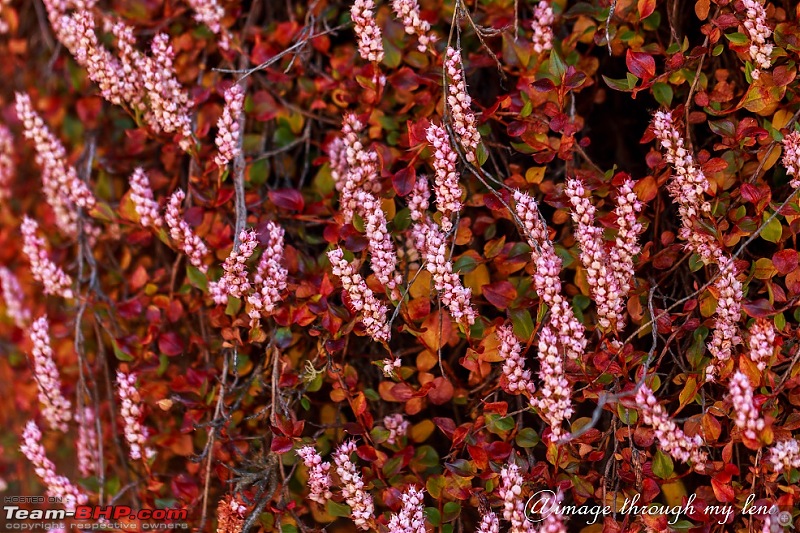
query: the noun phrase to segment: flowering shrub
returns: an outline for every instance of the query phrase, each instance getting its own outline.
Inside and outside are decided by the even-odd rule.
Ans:
[[[515,532],[772,531],[800,522],[800,305],[800,259],[798,255],[800,163],[800,10],[790,2],[703,0],[683,4],[661,0],[463,0],[245,1],[0,0],[0,73],[0,370],[4,434],[0,442],[0,493],[59,496],[66,510],[85,504],[187,509],[192,530],[234,533],[245,531]],[[549,514],[536,498],[543,493],[567,507]]]

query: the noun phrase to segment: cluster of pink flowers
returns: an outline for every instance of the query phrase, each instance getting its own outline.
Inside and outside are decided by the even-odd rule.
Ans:
[[[45,246],[45,240],[37,236],[38,226],[34,220],[25,215],[21,227],[21,231],[23,238],[23,251],[28,257],[31,264],[31,271],[34,279],[43,284],[43,292],[46,294],[59,295],[65,298],[73,298],[73,293],[71,286],[73,280],[49,259]]]
[[[268,233],[268,240],[262,254],[254,276],[255,292],[246,298],[251,307],[248,313],[251,319],[251,325],[256,325],[259,321],[262,313],[272,314],[278,302],[282,300],[282,292],[287,286],[288,271],[281,264],[284,253],[284,228],[269,220],[265,226]]]
[[[129,180],[131,191],[130,197],[134,205],[135,210],[140,218],[140,222],[143,227],[151,226],[155,228],[160,228],[163,224],[163,220],[159,212],[159,205],[154,199],[153,192],[147,175],[143,169],[140,167],[134,170]]]
[[[417,33],[418,43],[417,50],[424,53],[430,45],[436,41],[435,35],[430,32],[430,25],[427,21],[420,19],[420,8],[418,0],[393,0],[392,5],[396,16],[402,20],[406,33],[410,35]]]
[[[205,273],[208,267],[203,262],[204,258],[208,253],[208,249],[204,242],[198,237],[183,218],[181,214],[181,205],[185,198],[184,190],[178,189],[171,196],[168,203],[165,215],[166,224],[170,230],[170,236],[184,253],[188,256],[190,263]]]
[[[136,385],[136,375],[132,373],[127,373],[117,370],[117,379],[118,393],[121,404],[120,415],[124,424],[124,435],[130,449],[130,457],[135,460],[142,459],[149,460],[156,455],[155,450],[145,445],[150,432],[143,424],[144,413],[141,404],[141,398]]]
[[[332,273],[341,279],[342,285],[349,297],[350,304],[354,310],[361,313],[361,320],[368,334],[375,340],[381,342],[386,342],[390,341],[391,331],[386,317],[387,313],[387,307],[377,300],[374,294],[359,273],[355,265],[344,259],[343,251],[339,248],[330,250],[327,254],[332,267]]]
[[[772,30],[767,24],[767,17],[765,7],[757,0],[742,0],[742,4],[745,10],[746,18],[743,25],[751,41],[749,49],[749,54],[754,63],[754,68],[751,73],[753,79],[756,80],[760,78],[760,69],[769,69],[771,65],[771,61],[770,57],[773,50],[773,44],[767,40],[772,36]]]
[[[174,53],[167,34],[160,33],[155,36],[151,45],[152,57],[146,62],[143,74],[144,87],[148,92],[148,98],[150,106],[148,123],[157,131],[179,134],[181,138],[179,144],[184,151],[188,151],[192,145],[192,137],[191,120],[189,111],[191,104],[188,94],[177,80],[173,64]]]
[[[116,87],[123,102],[125,102],[135,110],[146,111],[145,98],[146,94],[143,77],[144,67],[148,60],[136,47],[136,39],[133,28],[122,22],[117,22],[111,26],[111,30],[117,41],[117,47],[119,55],[120,67],[117,73],[119,77],[120,86]]]
[[[677,426],[664,410],[649,387],[643,383],[636,395],[636,403],[640,410],[644,423],[653,427],[661,449],[675,459],[685,462],[691,460],[696,471],[701,472],[705,470],[705,465],[708,460],[708,456],[701,448],[703,441],[700,434],[690,438],[681,430]]]
[[[720,256],[718,260],[720,273],[714,284],[719,296],[716,311],[715,328],[712,339],[708,345],[709,350],[716,359],[707,367],[706,374],[707,381],[712,381],[716,378],[719,368],[731,358],[733,347],[741,343],[737,325],[741,314],[741,304],[743,296],[741,282],[737,280],[734,262],[730,257]]]
[[[473,325],[477,315],[471,304],[471,290],[463,286],[459,277],[453,270],[453,264],[448,258],[447,244],[445,235],[433,221],[426,221],[415,225],[413,229],[414,243],[415,247],[423,256],[426,268],[431,274],[435,290],[439,293],[442,303],[448,308],[453,319],[465,325]]]
[[[402,495],[402,508],[398,514],[392,514],[388,524],[388,529],[389,533],[426,533],[424,510],[424,496],[422,491],[412,486]]]
[[[244,525],[244,517],[248,508],[236,498],[231,495],[228,495],[218,503],[217,510],[217,518],[218,524],[217,529],[217,533],[241,533]]]
[[[643,229],[641,224],[637,222],[637,216],[643,206],[633,189],[635,183],[627,177],[624,182],[618,187],[617,206],[614,212],[618,228],[615,244],[610,251],[609,255],[612,266],[612,275],[616,276],[617,286],[621,294],[620,302],[624,304],[624,300],[627,296],[631,288],[631,283],[635,276],[635,271],[633,263],[633,259],[641,250],[638,239]],[[624,309],[619,309],[617,320],[617,326],[620,330],[624,324],[625,316]]]
[[[523,478],[516,464],[510,464],[502,468],[500,475],[500,485],[498,489],[498,493],[503,503],[503,518],[511,523],[510,533],[533,533],[534,529],[533,525],[527,518],[525,512],[526,501],[522,496],[523,482]]]
[[[45,449],[41,442],[42,434],[36,423],[32,420],[27,423],[22,435],[22,442],[20,449],[25,456],[33,465],[36,473],[47,487],[47,496],[60,498],[67,511],[74,511],[77,505],[85,505],[88,501],[88,497],[83,493],[65,477],[56,474],[54,463],[47,458]]]
[[[541,0],[534,9],[532,28],[533,32],[532,38],[534,51],[540,53],[552,49],[554,36],[552,26],[555,20],[554,14],[552,9],[546,1]]]
[[[98,440],[95,422],[96,422],[94,410],[89,407],[84,407],[83,409],[79,409],[76,414],[76,420],[78,424],[78,439],[77,443],[78,459],[78,466],[79,470],[84,477],[89,477],[92,473],[97,473],[99,464],[99,459]]]
[[[389,431],[389,435],[386,441],[389,445],[393,445],[397,443],[401,437],[405,436],[410,426],[410,424],[401,413],[397,413],[395,414],[384,417],[383,422],[384,427]]]
[[[34,110],[29,95],[16,93],[16,112],[24,128],[24,137],[33,141],[36,152],[36,162],[42,169],[43,189],[48,202],[56,213],[58,225],[71,235],[77,234],[77,215],[74,204],[87,210],[95,206],[96,200],[88,186],[78,178],[76,169],[68,163],[66,151],[61,143],[49,130],[42,119]]]
[[[238,250],[234,247],[227,258],[223,266],[224,274],[218,282],[209,282],[209,292],[216,304],[226,304],[228,295],[238,298],[243,297],[250,289],[246,262],[253,254],[257,244],[257,237],[254,230],[242,230],[239,236]]]
[[[411,193],[408,199],[408,206],[410,213],[410,217],[413,222],[422,222],[426,217],[429,206],[430,194],[430,190],[429,183],[426,176],[422,175],[417,177]]]
[[[561,354],[558,349],[558,339],[552,330],[551,325],[547,323],[540,332],[538,343],[538,358],[540,362],[539,378],[542,382],[541,396],[532,400],[532,405],[537,408],[541,417],[549,423],[551,431],[550,441],[556,441],[567,436],[563,432],[562,423],[573,415],[571,400],[572,390],[564,372]]]
[[[351,507],[352,519],[357,527],[364,530],[370,530],[370,523],[374,517],[374,507],[372,496],[365,490],[362,478],[355,464],[351,461],[350,456],[356,449],[355,441],[350,440],[341,444],[333,455],[334,462],[336,466],[336,472],[341,482],[341,489],[346,502]]]
[[[759,317],[749,329],[749,357],[752,362],[755,363],[759,371],[763,372],[766,368],[774,352],[775,340],[775,329],[772,323],[768,320]]]
[[[459,178],[456,168],[458,157],[450,144],[447,132],[444,127],[431,124],[426,133],[427,140],[434,149],[433,160],[435,189],[437,210],[443,214],[441,225],[444,232],[449,232],[452,227],[451,216],[461,211],[462,207],[461,196],[461,189],[459,185]]]
[[[34,375],[38,386],[40,403],[44,406],[43,414],[52,429],[67,432],[67,422],[72,421],[71,403],[62,395],[60,374],[53,358],[53,352],[50,344],[48,319],[45,314],[32,323],[30,335],[32,346],[32,355],[34,363]]]
[[[481,520],[477,532],[480,533],[500,533],[499,520],[496,514],[492,511],[488,511],[482,515]]]
[[[735,425],[742,430],[746,438],[755,441],[758,437],[758,433],[764,429],[765,425],[764,419],[760,417],[759,409],[754,402],[753,389],[746,375],[738,370],[732,377],[729,384],[731,402],[733,406],[735,414]]]
[[[384,54],[381,33],[380,29],[377,25],[375,18],[375,4],[373,0],[355,0],[351,10],[351,17],[354,23],[354,29],[359,41],[359,51],[361,58],[368,61],[377,62],[382,61]]]
[[[707,180],[701,169],[695,165],[693,155],[684,147],[684,140],[674,125],[671,113],[667,112],[657,111],[654,115],[653,125],[655,134],[665,152],[665,158],[667,162],[673,165],[676,172],[668,186],[668,190],[678,205],[683,224],[681,236],[685,238],[687,234],[692,233],[692,219],[702,213],[710,213],[710,204],[704,200],[703,195],[709,186]]]
[[[224,50],[228,49],[230,44],[228,36],[224,31],[221,25],[221,22],[225,15],[225,9],[215,0],[187,0],[187,2],[195,12],[194,18],[198,22],[205,25],[215,34],[219,35],[220,38],[218,42],[219,47]]]
[[[471,109],[471,99],[466,86],[462,64],[461,51],[448,47],[446,51],[445,69],[450,80],[447,101],[452,120],[454,130],[457,135],[464,150],[467,161],[476,163],[476,151],[481,139],[477,130],[475,116]],[[429,136],[429,142],[434,143]]]
[[[796,131],[792,131],[784,137],[782,142],[783,148],[783,152],[782,163],[786,170],[787,175],[791,176],[790,186],[794,188],[800,188],[800,132]]]
[[[771,464],[775,472],[778,473],[792,469],[800,469],[800,442],[794,438],[780,441],[776,443],[770,448],[767,459]]]
[[[332,175],[337,189],[340,193],[340,207],[346,223],[350,222],[358,206],[356,193],[360,190],[377,194],[381,191],[378,179],[378,157],[376,152],[371,149],[367,150],[359,138],[364,126],[355,114],[345,114],[342,129],[343,136],[340,142],[335,142],[330,145],[330,153],[332,164]]]
[[[402,366],[402,359],[398,357],[393,359],[387,358],[382,361],[383,366],[382,370],[385,377],[390,378],[394,377],[397,370]]]
[[[525,369],[525,361],[521,354],[521,345],[517,340],[512,327],[506,323],[497,328],[497,335],[500,341],[499,350],[499,355],[504,359],[502,371],[507,383],[505,389],[512,394],[527,394],[531,395],[535,392],[536,388],[531,378],[531,371]]]
[[[13,138],[10,131],[0,123],[0,201],[7,199],[11,196],[11,186],[14,174],[13,151]]]
[[[329,471],[331,467],[330,463],[323,461],[313,446],[305,446],[297,450],[297,454],[304,462],[309,471],[308,476],[308,484],[310,491],[308,498],[324,506],[332,497],[332,493],[330,489],[332,482]]]
[[[598,322],[601,328],[606,329],[612,328],[617,329],[617,324],[624,314],[622,295],[618,283],[618,278],[614,273],[614,269],[604,248],[603,231],[595,225],[595,209],[589,198],[585,197],[584,185],[578,180],[572,179],[567,182],[565,191],[573,207],[572,217],[577,226],[575,233],[575,237],[581,248],[580,258],[585,270],[592,297],[597,306]]]
[[[372,194],[362,189],[357,191],[354,196],[358,211],[363,217],[370,256],[370,265],[376,277],[385,287],[391,291],[393,298],[399,299],[400,294],[397,288],[402,282],[402,277],[396,270],[398,258],[388,227],[387,219],[382,209],[380,201]]]
[[[12,319],[18,328],[24,329],[30,320],[31,316],[30,310],[23,304],[24,298],[24,294],[18,280],[9,269],[0,265],[0,285],[2,285],[3,297],[6,309],[5,309],[7,316]]]
[[[215,162],[218,166],[222,167],[228,164],[228,162],[236,158],[241,153],[240,142],[240,122],[243,112],[245,95],[242,86],[238,84],[234,84],[224,92],[225,106],[222,114],[217,123],[218,131],[215,140],[219,152],[215,158]]]

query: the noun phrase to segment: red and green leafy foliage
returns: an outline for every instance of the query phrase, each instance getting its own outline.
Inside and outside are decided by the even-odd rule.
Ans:
[[[0,485],[8,495],[44,494],[47,489],[20,450],[27,421],[37,422],[49,459],[93,504],[188,508],[190,527],[201,531],[348,531],[356,528],[335,452],[348,439],[358,446],[351,459],[375,505],[363,528],[394,532],[408,487],[424,488],[424,520],[428,531],[475,531],[489,510],[498,514],[502,531],[512,526],[501,495],[503,466],[516,464],[523,479],[519,502],[540,490],[562,491],[568,504],[615,507],[638,494],[638,505],[694,506],[688,514],[609,513],[590,526],[587,515],[563,516],[568,531],[751,531],[765,527],[765,514],[749,515],[745,507],[776,505],[800,521],[800,452],[790,452],[800,421],[800,284],[797,146],[790,145],[800,111],[800,10],[791,1],[553,0],[550,24],[540,4],[526,0],[420,0],[419,25],[407,31],[391,5],[417,2],[378,0],[374,12],[382,58],[362,59],[349,0],[67,1],[12,0],[0,3],[0,115],[10,141],[0,136],[0,258],[4,303],[0,304]],[[124,57],[118,21],[131,31],[133,51],[171,93],[162,101],[157,88],[112,101]],[[36,221],[44,255],[70,277],[67,291],[51,291],[31,263],[21,229],[25,215]],[[17,111],[22,94],[66,151],[48,167]],[[442,124],[457,178],[456,208],[437,206],[447,189],[434,178],[442,162],[427,133]],[[631,184],[634,215],[632,273],[610,259],[620,248],[619,192]],[[160,225],[147,223],[128,178],[141,166],[160,220],[174,191],[186,191]],[[296,452],[309,444],[329,464],[331,497],[309,499],[311,473]],[[47,386],[59,389],[73,411],[64,433],[49,425]],[[32,322],[45,314],[58,383],[42,377],[43,336],[31,338]],[[679,182],[686,169],[708,181],[699,194],[708,209],[691,214]],[[536,237],[525,224],[518,190],[537,200],[546,235]],[[117,374],[134,375],[142,413],[130,413],[120,400]],[[105,55],[81,55],[88,45],[69,41],[80,12]],[[97,431],[92,472],[83,472],[76,458],[87,426]],[[584,228],[566,184],[576,178],[595,213]],[[445,67],[447,46],[460,51],[468,101],[458,100],[459,81]],[[561,382],[567,417],[558,429],[545,377]],[[571,357],[556,326],[572,317],[584,347]],[[604,325],[598,287],[611,286],[620,317]],[[660,109],[684,145],[666,145],[651,122]],[[175,56],[167,69],[150,42],[163,33]],[[427,209],[414,204],[424,175],[436,193]],[[363,282],[332,267],[328,252],[337,249]],[[543,256],[561,260],[555,276],[539,281]],[[245,94],[242,114],[227,103],[237,82]],[[139,458],[132,458],[129,438],[139,430],[146,434]],[[227,258],[255,231],[255,251]],[[672,438],[694,449],[688,462],[669,446]],[[270,305],[248,298],[274,282]],[[590,242],[599,243],[599,263],[585,260]],[[387,283],[375,265],[392,256]],[[508,379],[514,360],[531,373]],[[706,508],[732,504],[728,519]],[[262,255],[274,261],[254,280]],[[343,122],[360,121],[348,142]],[[356,168],[367,177],[347,190]],[[218,4],[220,17],[195,15]],[[561,280],[552,296],[536,289]],[[83,182],[94,202],[80,205]],[[641,399],[651,389],[661,410]],[[235,278],[250,284],[241,291],[229,287]],[[237,135],[215,144],[220,129]],[[374,309],[358,300],[371,290]],[[178,126],[167,126],[172,103]],[[233,157],[219,158],[225,141]],[[281,227],[285,246],[274,245]]]

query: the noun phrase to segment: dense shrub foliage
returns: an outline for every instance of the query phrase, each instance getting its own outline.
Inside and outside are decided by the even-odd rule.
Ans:
[[[60,495],[67,510],[83,504],[189,509],[188,526],[199,531],[548,531],[777,531],[800,520],[800,376],[800,263],[798,254],[800,163],[799,7],[785,0],[669,0],[308,0],[0,0],[0,289],[1,488],[5,495]],[[551,491],[574,509],[542,518],[525,505],[539,491]]]

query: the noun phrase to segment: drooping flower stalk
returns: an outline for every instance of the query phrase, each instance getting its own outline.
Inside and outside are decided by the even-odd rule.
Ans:
[[[393,514],[388,522],[389,533],[425,533],[424,500],[423,492],[415,487],[409,487],[407,491],[402,494],[402,508],[398,514]]]
[[[800,132],[796,131],[792,131],[784,137],[782,142],[783,148],[783,152],[782,163],[786,170],[787,175],[791,176],[790,186],[794,188],[800,188]]]
[[[452,262],[448,258],[447,244],[445,235],[434,222],[429,220],[415,225],[414,232],[415,247],[423,256],[426,268],[431,274],[435,290],[437,291],[442,302],[448,309],[453,319],[465,325],[473,325],[477,315],[471,304],[471,290],[463,286],[458,274],[454,272]]]
[[[410,35],[416,34],[418,38],[418,51],[424,53],[432,43],[436,42],[436,36],[430,30],[430,24],[426,21],[420,18],[420,8],[418,0],[392,0],[392,7],[397,18],[401,19],[406,33]]]
[[[460,50],[448,47],[446,51],[445,69],[449,78],[447,102],[454,130],[464,150],[466,159],[471,163],[476,163],[476,151],[481,140],[480,135],[477,130],[475,116],[471,108],[471,99],[465,81]],[[434,143],[429,136],[429,142]]]
[[[643,422],[653,427],[655,431],[655,435],[661,449],[673,458],[683,462],[691,461],[695,470],[699,472],[704,471],[708,457],[701,447],[703,443],[702,437],[698,434],[690,438],[678,427],[661,406],[650,388],[644,383],[636,394],[636,402],[642,415]]]
[[[133,373],[127,373],[117,370],[117,391],[121,404],[120,415],[123,421],[124,429],[124,435],[129,447],[130,458],[134,460],[142,459],[149,460],[156,455],[155,450],[145,445],[151,431],[143,425],[144,414],[141,403],[141,397],[136,385],[137,376]]]
[[[514,334],[513,329],[509,324],[503,324],[497,328],[497,335],[500,341],[499,350],[499,355],[504,359],[502,371],[507,384],[504,388],[511,394],[533,394],[536,388],[531,378],[531,371],[525,368],[525,361],[521,354],[522,347]]]
[[[34,376],[38,386],[39,400],[43,407],[42,413],[52,429],[67,432],[67,423],[72,420],[71,403],[62,395],[60,374],[53,357],[53,353],[50,343],[48,317],[44,315],[35,320],[31,327],[30,338],[32,345],[32,356],[34,364]]]
[[[456,169],[457,155],[451,145],[446,131],[443,127],[432,124],[426,131],[426,136],[428,141],[434,149],[433,158],[433,166],[435,170],[434,182],[437,210],[443,214],[441,225],[444,232],[449,232],[452,227],[451,216],[461,211],[462,207],[461,198],[461,189],[459,185],[459,177]]]
[[[768,41],[772,34],[772,30],[767,23],[767,16],[765,6],[757,0],[742,0],[742,4],[746,18],[743,25],[750,39],[749,54],[754,66],[751,75],[754,80],[760,79],[760,70],[770,69],[771,64],[771,54],[773,50],[773,44]]]
[[[355,0],[351,9],[351,17],[354,23],[354,30],[359,40],[358,47],[360,56],[366,61],[377,62],[382,61],[384,55],[381,32],[375,20],[375,12],[376,8],[373,0]]]
[[[73,298],[72,279],[50,260],[45,245],[45,240],[37,236],[38,226],[34,220],[25,215],[21,228],[23,239],[23,251],[28,257],[31,264],[31,271],[34,278],[42,284],[44,294],[58,295],[67,298]]]
[[[83,493],[66,477],[57,475],[54,464],[46,455],[46,451],[41,442],[42,434],[36,423],[32,420],[27,423],[23,434],[20,449],[25,456],[33,465],[37,475],[47,487],[46,495],[50,497],[59,498],[67,511],[74,511],[78,505],[85,505],[88,501],[88,496]]]
[[[281,293],[287,286],[288,271],[281,264],[284,253],[284,228],[269,220],[266,225],[268,240],[265,247],[254,275],[254,284],[255,292],[249,296],[247,300],[251,307],[248,314],[251,319],[251,327],[257,325],[263,313],[272,314],[276,306],[282,299]]]
[[[332,493],[330,489],[332,482],[329,471],[331,467],[330,463],[323,461],[313,446],[305,446],[297,450],[298,456],[303,460],[305,465],[308,469],[308,479],[307,483],[310,491],[308,498],[324,506],[332,497]]]
[[[749,358],[757,367],[760,372],[764,372],[774,352],[775,342],[775,329],[771,322],[762,318],[758,318],[750,328],[748,344],[749,346]]]
[[[523,482],[523,478],[516,464],[509,464],[501,469],[500,476],[500,485],[498,491],[499,496],[503,502],[503,518],[511,523],[510,533],[534,533],[535,529],[533,525],[526,517],[525,512],[526,500],[522,497]]]
[[[758,439],[758,433],[764,429],[765,425],[764,419],[760,417],[759,408],[755,405],[752,386],[746,375],[738,370],[732,377],[729,385],[731,396],[731,402],[733,406],[735,415],[735,424],[743,433],[747,439],[754,440]]]
[[[15,169],[13,159],[14,150],[13,149],[13,138],[10,131],[0,123],[0,202],[11,197],[11,186],[13,179]]]
[[[139,167],[134,170],[129,180],[131,189],[131,193],[130,197],[134,205],[135,210],[140,218],[140,224],[144,227],[160,228],[163,224],[163,220],[159,212],[159,204],[154,200],[154,196],[149,181],[148,177],[143,168]]]
[[[96,427],[96,420],[94,410],[89,407],[85,407],[76,411],[76,420],[78,424],[78,438],[77,442],[78,462],[78,466],[79,470],[84,477],[88,477],[93,474],[98,472],[99,461],[98,442]]]
[[[240,118],[243,112],[245,95],[242,86],[238,84],[234,84],[224,92],[225,105],[222,114],[217,123],[218,131],[215,140],[219,152],[215,158],[215,162],[218,166],[223,167],[236,158],[241,153],[240,144]]]
[[[604,248],[603,231],[595,225],[595,208],[585,194],[583,185],[579,180],[572,179],[567,182],[565,191],[573,207],[572,217],[577,226],[575,233],[575,237],[581,247],[580,257],[585,270],[592,297],[597,306],[598,322],[602,329],[617,329],[617,318],[623,314],[621,295],[617,277],[610,268],[610,260]]]
[[[546,1],[543,0],[538,3],[534,9],[532,28],[533,32],[532,39],[534,51],[539,54],[545,51],[552,49],[554,36],[552,26],[555,20],[554,14],[552,9]]]
[[[2,288],[6,314],[12,319],[18,328],[23,329],[26,327],[31,318],[30,310],[23,304],[25,297],[19,282],[12,272],[5,267],[0,266],[0,284]]]
[[[410,426],[410,424],[401,413],[397,413],[392,415],[389,415],[383,418],[383,424],[385,429],[389,431],[389,435],[386,441],[389,445],[393,445],[397,443],[401,437],[405,436]]]
[[[217,304],[225,304],[229,295],[238,298],[244,297],[250,289],[246,262],[253,254],[257,244],[257,237],[254,230],[242,230],[239,236],[239,246],[232,249],[223,266],[224,274],[217,282],[210,282],[208,286],[210,295]]]
[[[188,256],[190,263],[200,270],[205,273],[208,267],[202,262],[208,253],[208,249],[204,242],[198,237],[181,215],[181,206],[185,198],[184,190],[178,189],[172,195],[169,200],[166,211],[165,218],[166,223],[170,231],[170,235],[184,254]]]
[[[341,249],[337,248],[327,252],[332,268],[332,273],[341,279],[342,285],[349,297],[350,304],[355,311],[361,313],[361,320],[368,334],[375,340],[381,342],[389,342],[391,333],[387,318],[387,309],[385,305],[377,300],[373,292],[358,272],[357,266],[345,260]]]
[[[333,455],[336,471],[341,483],[342,492],[346,503],[350,506],[352,519],[357,527],[363,530],[369,530],[374,517],[374,507],[372,497],[365,489],[364,482],[355,464],[351,461],[350,456],[356,449],[355,441],[350,440],[341,444]]]

